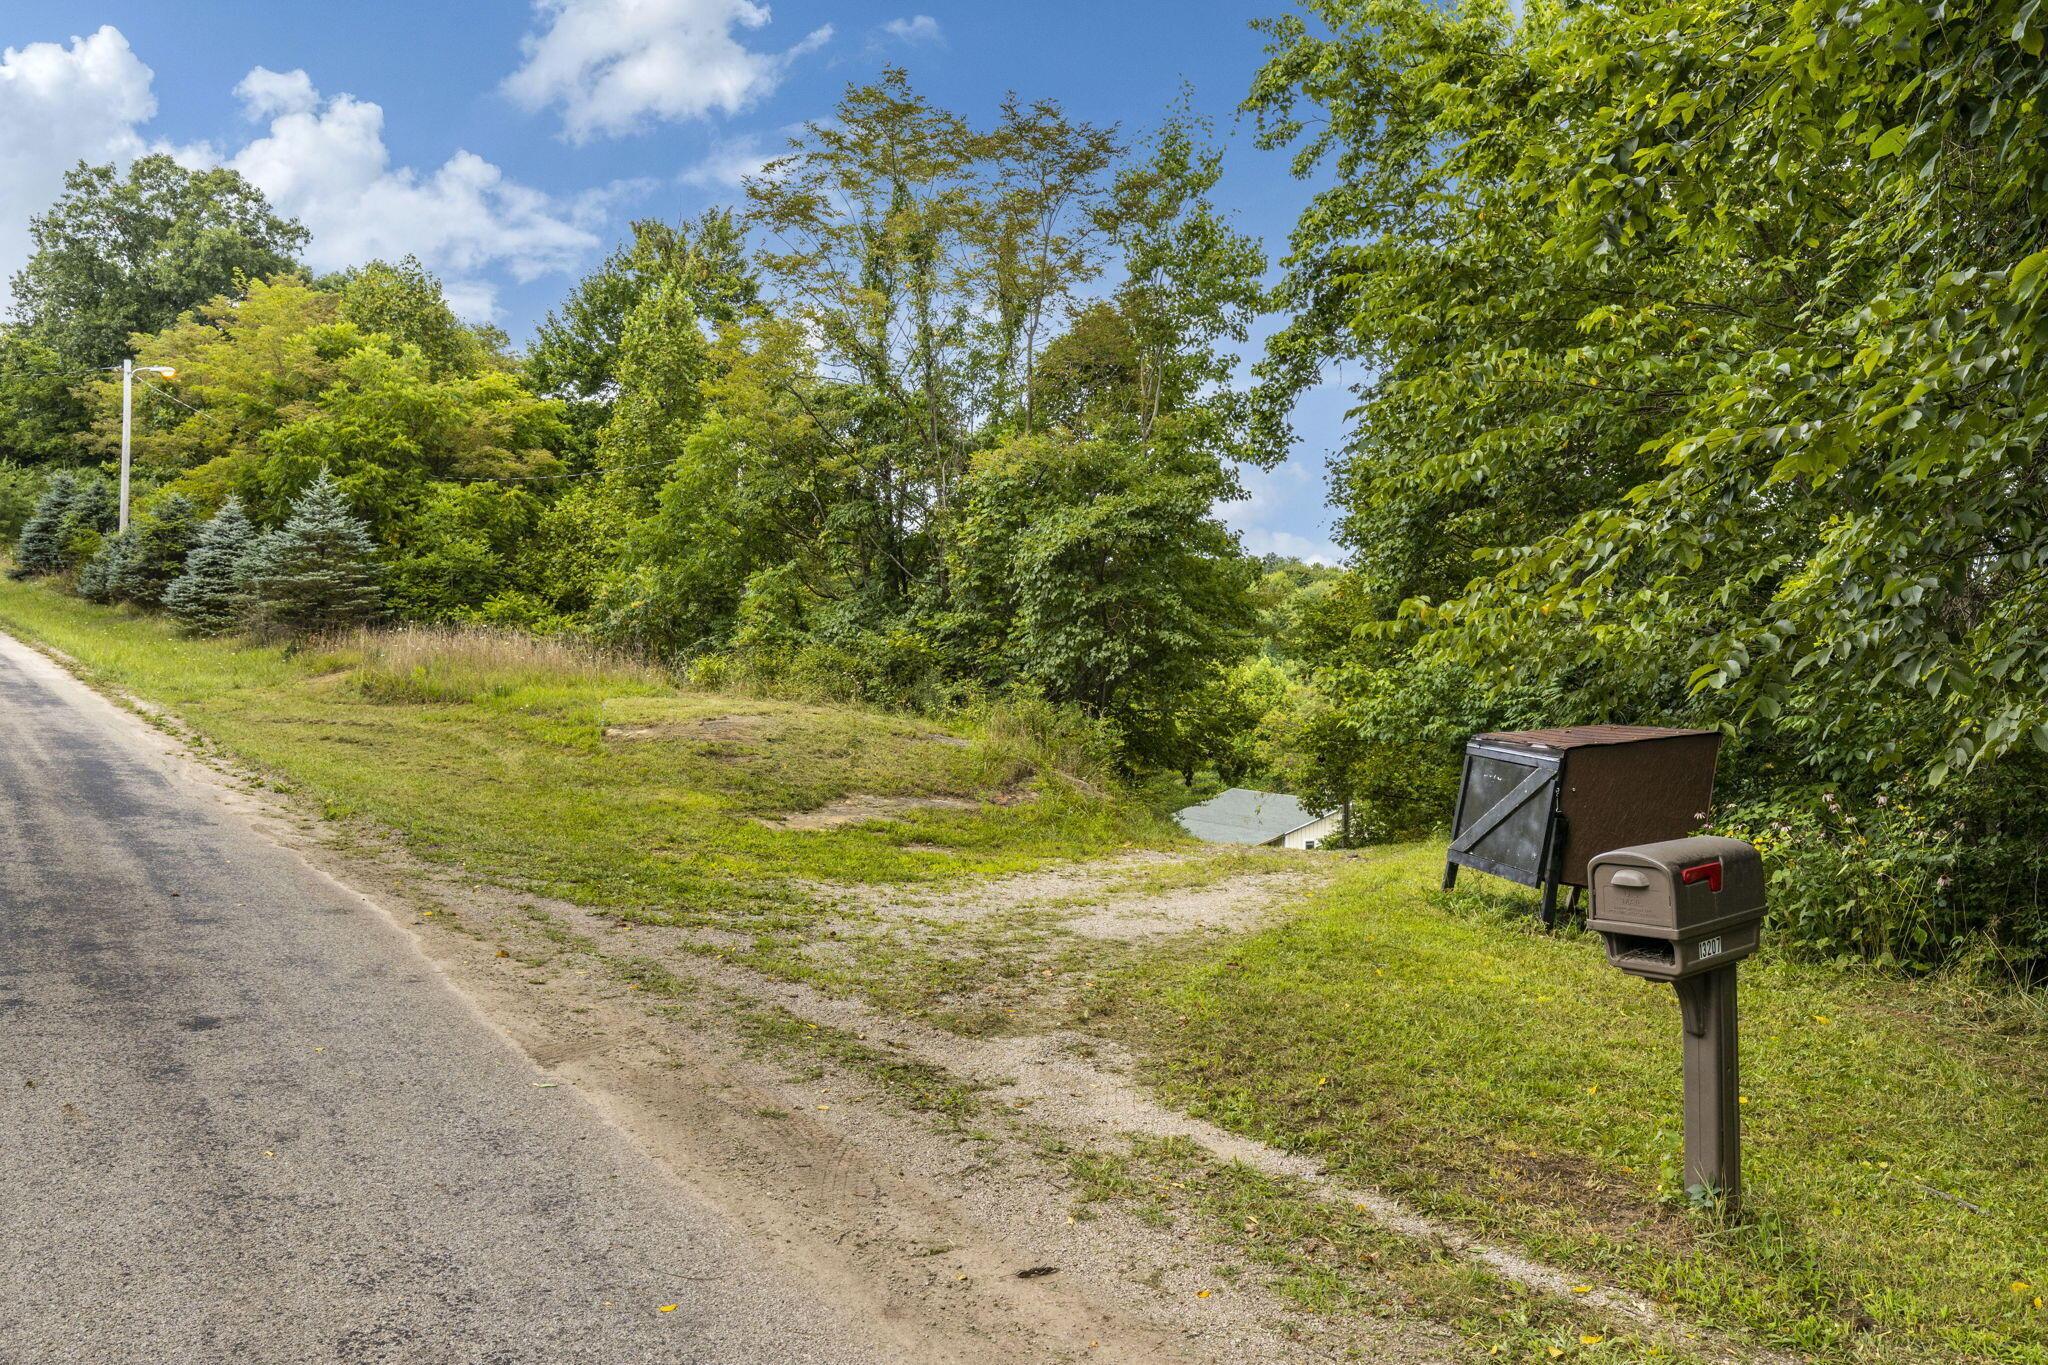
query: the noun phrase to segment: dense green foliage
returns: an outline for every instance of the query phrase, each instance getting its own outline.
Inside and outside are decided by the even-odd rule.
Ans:
[[[67,174],[63,198],[29,225],[35,254],[11,282],[14,305],[28,335],[73,370],[119,364],[131,335],[164,327],[189,308],[236,289],[240,281],[291,271],[307,232],[297,224],[278,217],[259,191],[231,169],[189,170],[164,153],[134,160],[124,176],[110,166],[81,166]]]
[[[1810,814],[1824,790],[1868,813],[1878,796],[1962,828],[1953,842],[1883,824],[1935,859],[1936,934],[1814,932],[1813,947],[1880,941],[1904,960],[1932,961],[1982,931],[2026,958],[2048,954],[2040,878],[2048,723],[2048,496],[2043,493],[2038,345],[2048,325],[2042,27],[2021,3],[1529,4],[1315,0],[1308,16],[1271,22],[1272,57],[1250,97],[1265,139],[1325,183],[1296,233],[1284,293],[1295,315],[1265,361],[1269,413],[1334,358],[1367,366],[1353,439],[1337,470],[1343,538],[1356,554],[1348,643],[1324,661],[1325,687],[1368,744],[1405,733],[1415,706],[1379,704],[1456,668],[1472,680],[1475,719],[1696,721],[1724,725],[1733,738],[1722,787],[1749,828],[1785,801]],[[1788,846],[1798,877],[1834,901],[1858,901],[1854,860],[1808,856]]]

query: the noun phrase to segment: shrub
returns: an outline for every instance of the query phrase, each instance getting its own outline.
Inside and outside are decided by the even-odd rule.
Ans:
[[[355,517],[329,475],[324,470],[294,503],[290,517],[281,528],[258,538],[241,564],[251,623],[260,629],[311,632],[363,624],[380,613],[382,602],[374,546],[364,522]]]
[[[1714,831],[1754,843],[1764,856],[1768,880],[1767,939],[1797,954],[1843,960],[1862,958],[1883,966],[1925,970],[1965,954],[1973,938],[1980,939],[1989,926],[1976,920],[1955,887],[1963,826],[1934,804],[1914,799],[1905,787],[1851,805],[1832,790],[1794,791],[1740,806],[1715,822]]]
[[[230,497],[218,512],[199,532],[181,573],[164,588],[161,601],[169,613],[188,628],[203,634],[219,634],[240,624],[245,604],[243,564],[257,535],[238,498]]]
[[[1109,722],[1088,716],[1078,705],[1054,703],[1039,695],[1022,689],[969,707],[965,712],[977,732],[977,746],[992,763],[1009,770],[1003,781],[1016,781],[1038,773],[1059,773],[1100,795],[1114,789],[1122,740]]]

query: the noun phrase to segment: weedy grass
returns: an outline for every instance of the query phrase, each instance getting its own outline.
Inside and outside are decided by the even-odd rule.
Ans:
[[[1976,989],[1963,980],[1904,980],[1763,958],[1743,966],[1741,979],[1746,1217],[1729,1227],[1684,1205],[1680,1023],[1673,993],[1610,969],[1592,935],[1540,932],[1522,895],[1479,889],[1439,892],[1442,845],[1405,847],[1349,864],[1329,889],[1279,924],[1223,944],[1158,951],[1101,983],[1091,1021],[1134,1044],[1169,1100],[1236,1131],[1316,1157],[1342,1180],[1381,1187],[1486,1236],[1673,1303],[1697,1321],[1743,1328],[1772,1343],[1831,1360],[2042,1362],[2048,1353],[2048,1019],[2039,1000]]]
[[[799,926],[819,913],[807,888],[816,884],[939,884],[1175,841],[1171,826],[1087,779],[1073,780],[1045,765],[1025,735],[995,735],[847,706],[813,705],[685,690],[650,666],[511,635],[424,629],[376,632],[294,646],[186,637],[161,618],[93,605],[33,583],[0,583],[0,626],[66,653],[96,680],[167,709],[202,740],[319,801],[332,819],[367,819],[424,858],[455,864],[504,885],[656,922],[754,928]],[[776,819],[854,797],[952,800],[956,807],[904,808],[826,829],[783,829]]]

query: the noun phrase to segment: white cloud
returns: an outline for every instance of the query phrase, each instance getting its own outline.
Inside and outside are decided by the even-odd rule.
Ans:
[[[940,23],[930,15],[918,14],[913,16],[896,18],[883,25],[883,31],[891,37],[906,43],[935,43],[944,41]]]
[[[1246,497],[1217,506],[1216,513],[1239,534],[1248,552],[1256,555],[1274,553],[1296,557],[1315,564],[1342,564],[1343,553],[1328,537],[1329,510],[1324,497],[1322,460],[1299,448],[1291,457],[1270,471],[1244,465],[1239,471]]]
[[[533,0],[537,15],[547,24],[546,31],[524,39],[525,64],[504,82],[505,92],[529,110],[561,106],[565,134],[575,142],[641,130],[651,122],[737,114],[775,90],[792,61],[823,46],[834,34],[830,25],[815,30],[785,52],[756,50],[740,41],[744,32],[764,29],[771,19],[768,7],[753,0]]]
[[[1326,541],[1317,541],[1292,532],[1260,527],[1248,527],[1240,531],[1240,538],[1247,552],[1253,555],[1277,554],[1320,565],[1335,566],[1342,563],[1342,554],[1336,546]]]
[[[303,69],[281,74],[260,66],[253,69],[235,89],[236,96],[243,101],[245,115],[253,120],[288,114],[311,114],[319,106],[319,96],[309,75]]]
[[[778,153],[763,150],[758,137],[749,136],[730,141],[715,140],[706,157],[677,176],[678,183],[698,189],[739,189],[746,179],[757,177]]]
[[[8,280],[26,261],[30,251],[29,218],[46,210],[62,192],[64,174],[81,160],[96,163],[128,160],[144,149],[135,127],[154,116],[153,72],[138,59],[119,30],[107,25],[88,37],[73,37],[69,44],[37,43],[0,52],[0,307],[9,304]]]
[[[337,270],[369,260],[414,254],[444,277],[452,305],[471,319],[489,318],[496,310],[491,275],[501,269],[521,282],[573,267],[601,244],[588,226],[610,200],[633,186],[598,191],[581,203],[569,204],[507,178],[496,165],[468,151],[458,151],[433,173],[391,165],[381,106],[344,94],[323,100],[305,71],[279,73],[258,67],[236,88],[249,118],[269,121],[266,132],[221,161],[262,189],[279,211],[299,219],[312,231],[306,262],[317,271]]]

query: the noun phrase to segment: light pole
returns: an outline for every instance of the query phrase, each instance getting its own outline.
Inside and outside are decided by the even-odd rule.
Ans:
[[[122,366],[122,424],[118,532],[126,533],[129,523],[132,417],[132,382],[136,372],[153,373],[169,378],[175,375],[174,368],[159,366],[136,366],[131,359],[124,359]]]

